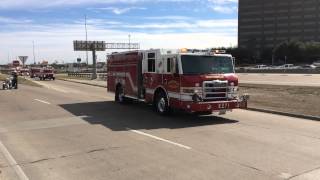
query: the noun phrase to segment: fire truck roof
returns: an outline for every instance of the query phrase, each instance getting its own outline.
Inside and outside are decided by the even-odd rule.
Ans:
[[[212,56],[217,56],[232,57],[232,55],[230,54],[224,54],[226,53],[225,50],[210,50],[188,49],[185,48],[181,49],[158,49],[140,50],[136,50],[120,52],[114,52],[110,55],[123,54],[137,53],[150,52],[159,52],[159,54],[164,55],[192,55],[205,56],[203,55]]]

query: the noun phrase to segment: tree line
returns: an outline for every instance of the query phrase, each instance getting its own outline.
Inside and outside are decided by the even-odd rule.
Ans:
[[[273,48],[269,48],[265,49],[258,53],[251,49],[235,47],[223,48],[228,54],[232,54],[237,60],[237,64],[273,64],[275,65],[287,63],[288,64],[304,64],[308,63],[309,64],[314,62],[320,60],[320,42],[305,42],[290,40],[292,41],[285,41],[279,44]]]

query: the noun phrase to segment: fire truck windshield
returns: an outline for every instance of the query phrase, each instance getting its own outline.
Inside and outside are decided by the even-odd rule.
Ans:
[[[184,74],[217,74],[234,73],[234,69],[231,57],[215,56],[202,56],[186,55],[182,55],[181,58],[183,73]]]

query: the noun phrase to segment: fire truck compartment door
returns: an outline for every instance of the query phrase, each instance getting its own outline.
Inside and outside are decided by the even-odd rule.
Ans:
[[[165,68],[164,66],[163,81],[163,85],[167,91],[169,95],[169,98],[173,98],[181,100],[180,99],[180,77],[177,66],[177,62],[176,58],[172,57],[169,57],[164,60]]]

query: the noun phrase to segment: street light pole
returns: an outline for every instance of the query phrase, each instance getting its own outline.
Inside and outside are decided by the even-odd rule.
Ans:
[[[128,35],[129,39],[129,51],[131,48],[131,35],[130,34]]]
[[[87,42],[88,38],[87,29],[87,17],[85,14],[85,30],[86,42]],[[86,61],[88,67],[88,50],[86,50]],[[86,43],[86,49],[88,45],[87,43]]]
[[[35,55],[35,50],[34,39],[33,42],[33,56],[34,64],[36,64]]]

